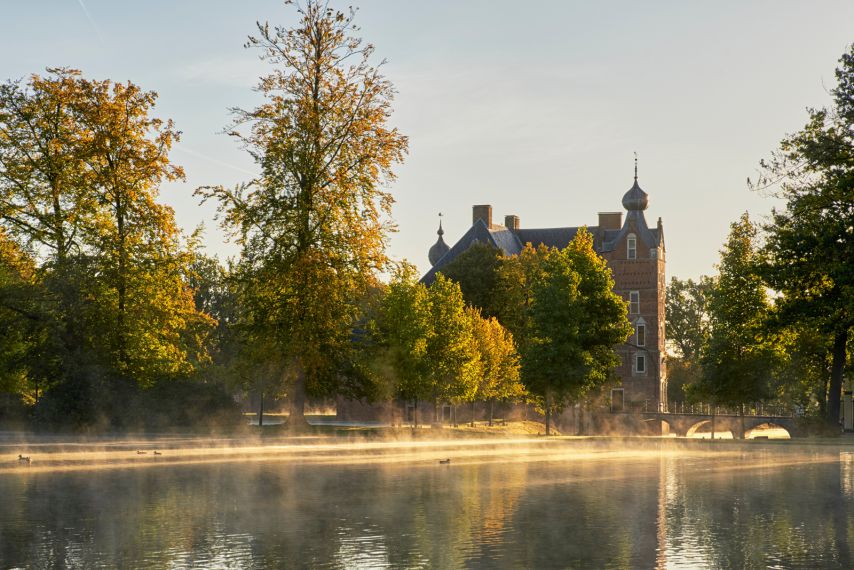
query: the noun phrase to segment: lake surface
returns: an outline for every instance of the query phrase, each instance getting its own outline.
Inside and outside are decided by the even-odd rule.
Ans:
[[[499,441],[354,443],[310,438],[243,447],[239,441],[166,440],[61,446],[57,443],[0,445],[0,568],[748,568],[851,568],[854,543],[854,447],[843,444],[808,445],[791,442],[688,442],[648,439],[627,440],[544,439]],[[16,464],[17,449],[26,449],[32,458],[30,466]]]

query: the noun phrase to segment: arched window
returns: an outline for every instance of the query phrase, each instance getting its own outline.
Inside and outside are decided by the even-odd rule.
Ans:
[[[627,259],[636,259],[637,253],[637,240],[635,234],[629,234],[627,238]]]

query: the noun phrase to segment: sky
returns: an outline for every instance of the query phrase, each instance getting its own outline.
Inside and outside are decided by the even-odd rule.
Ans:
[[[398,89],[391,123],[410,138],[409,154],[390,190],[397,200],[392,215],[400,230],[391,238],[389,254],[428,270],[427,250],[435,242],[439,211],[443,213],[444,239],[452,245],[471,225],[471,205],[491,203],[495,220],[516,213],[525,227],[597,225],[597,212],[622,210],[620,199],[632,184],[634,151],[639,157],[639,184],[649,194],[648,223],[664,220],[668,275],[684,279],[712,273],[730,224],[744,211],[761,221],[779,201],[749,190],[746,181],[785,135],[804,126],[808,108],[828,105],[838,59],[854,40],[854,1],[794,0],[690,2],[570,1],[355,0],[360,35],[375,46],[378,60],[385,57],[384,73]],[[160,95],[154,115],[173,119],[183,135],[170,157],[186,169],[186,182],[163,185],[160,198],[175,209],[177,221],[187,232],[204,223],[207,251],[222,258],[240,253],[217,226],[214,204],[200,204],[192,190],[201,185],[233,185],[253,177],[255,165],[234,140],[223,134],[233,107],[251,108],[261,100],[252,87],[270,68],[242,45],[258,21],[287,26],[296,22],[295,10],[280,0],[148,0],[140,3],[109,0],[1,0],[0,79],[19,79],[58,65],[78,68],[89,78],[133,82]],[[332,1],[331,6],[346,9],[348,3]]]

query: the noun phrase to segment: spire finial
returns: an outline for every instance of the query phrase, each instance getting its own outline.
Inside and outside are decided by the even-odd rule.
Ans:
[[[443,214],[440,212],[438,213],[439,219],[439,228],[437,232],[438,235],[441,236],[445,233],[444,232],[442,228],[442,218]]]
[[[638,158],[636,150],[634,153],[634,181],[637,182],[638,176],[637,169],[638,171]]]

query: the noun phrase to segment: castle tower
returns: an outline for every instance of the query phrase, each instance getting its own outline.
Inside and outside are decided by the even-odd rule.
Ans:
[[[667,411],[667,380],[665,364],[665,249],[661,219],[654,230],[648,227],[644,213],[649,204],[648,194],[639,187],[636,165],[634,183],[621,200],[626,212],[626,219],[619,231],[600,231],[601,253],[613,271],[615,291],[629,303],[629,319],[634,330],[627,342],[616,349],[623,362],[615,371],[621,380],[624,399],[637,405],[644,404],[648,409]]]

